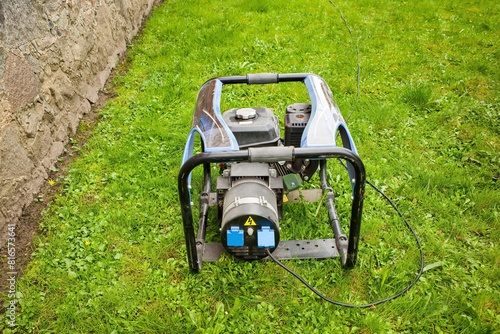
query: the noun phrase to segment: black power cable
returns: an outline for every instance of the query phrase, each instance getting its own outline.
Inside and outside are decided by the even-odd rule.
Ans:
[[[422,247],[419,239],[416,233],[397,207],[388,196],[375,186],[371,182],[367,181],[369,185],[385,198],[404,221],[407,227],[412,233],[416,241],[420,254],[421,259],[420,264],[420,268],[418,273],[416,277],[406,288],[399,292],[391,296],[368,304],[358,305],[349,304],[336,301],[330,299],[325,296],[319,292],[313,287],[309,284],[301,277],[291,269],[282,263],[271,254],[268,248],[265,249],[268,255],[274,262],[297,278],[300,281],[308,288],[317,295],[326,301],[333,304],[346,307],[355,308],[365,308],[374,306],[380,304],[389,300],[394,299],[400,296],[409,290],[418,281],[421,276],[423,272],[424,266],[424,257]]]

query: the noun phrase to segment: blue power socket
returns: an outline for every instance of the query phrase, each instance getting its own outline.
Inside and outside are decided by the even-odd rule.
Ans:
[[[238,226],[231,226],[231,227],[227,232],[227,246],[243,246],[244,244],[244,231]]]
[[[266,247],[275,247],[275,237],[274,230],[273,230],[268,226],[262,226],[260,230],[257,231],[257,243],[259,248]]]

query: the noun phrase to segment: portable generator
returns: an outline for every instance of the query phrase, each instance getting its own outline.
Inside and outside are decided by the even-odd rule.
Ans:
[[[279,259],[331,258],[338,256],[347,267],[356,264],[365,184],[365,170],[345,122],[325,81],[319,76],[312,74],[290,74],[262,73],[243,76],[216,77],[205,82],[198,94],[191,131],[188,136],[178,180],[179,194],[190,270],[196,272],[200,270],[204,261],[217,261],[225,250],[234,257],[246,260],[257,260],[269,258],[268,253]],[[282,217],[284,195],[288,192],[300,188],[304,181],[309,181],[318,170],[321,186],[312,197],[325,199],[329,220],[335,239],[299,240],[281,240],[279,221]],[[297,103],[287,106],[284,121],[284,139],[280,135],[280,122],[271,109],[263,107],[230,109],[221,114],[220,105],[223,84],[273,84],[282,82],[304,82],[310,98],[310,103]],[[336,210],[334,194],[327,179],[327,161],[332,158],[339,158],[345,161],[352,187],[352,205],[349,230],[347,235],[343,233]],[[199,220],[196,234],[193,218],[190,179],[192,169],[203,164],[203,188],[200,193]],[[205,242],[209,206],[217,206],[220,227],[220,242],[211,243]],[[203,152],[193,156],[193,149],[196,133],[200,135]],[[218,166],[221,170],[212,190],[212,165]],[[336,147],[336,135],[340,135],[343,147]]]

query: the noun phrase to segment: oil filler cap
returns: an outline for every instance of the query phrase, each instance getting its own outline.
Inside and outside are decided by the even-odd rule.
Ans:
[[[237,109],[235,113],[235,118],[245,120],[257,118],[256,117],[257,114],[255,109],[253,108],[239,108],[241,109]]]

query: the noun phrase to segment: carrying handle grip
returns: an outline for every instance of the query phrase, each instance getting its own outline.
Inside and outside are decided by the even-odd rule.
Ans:
[[[307,76],[314,75],[309,73],[288,73],[284,74],[274,73],[256,73],[254,74],[250,74],[239,76],[223,76],[210,79],[209,81],[215,79],[219,80],[224,84],[269,84],[283,82],[300,82],[304,81]]]
[[[277,73],[258,73],[254,74],[246,74],[247,84],[251,85],[252,84],[267,84],[278,83],[279,81],[279,74]]]

